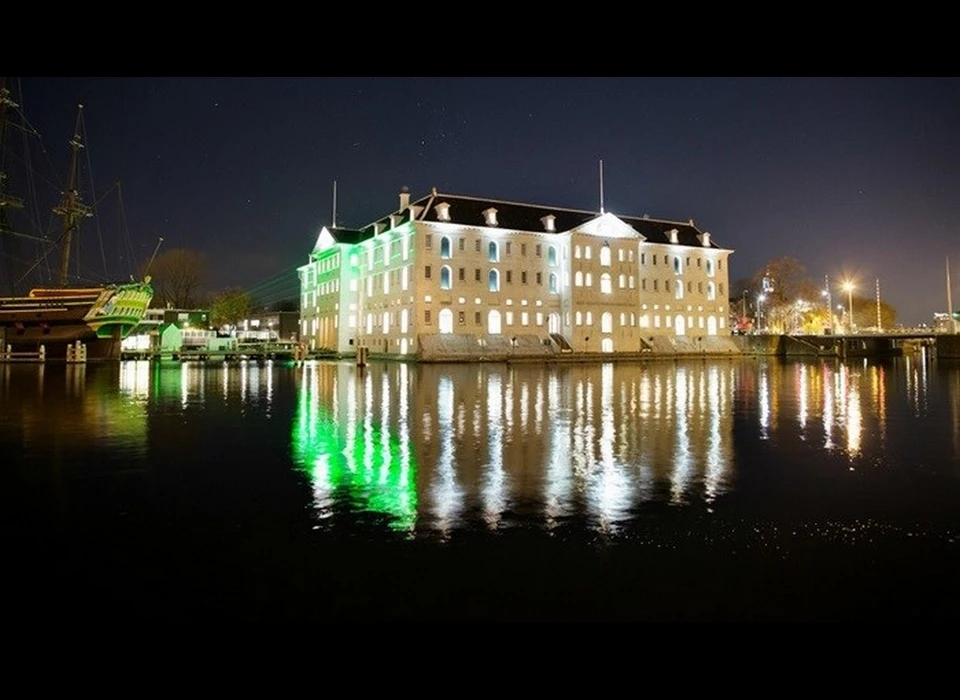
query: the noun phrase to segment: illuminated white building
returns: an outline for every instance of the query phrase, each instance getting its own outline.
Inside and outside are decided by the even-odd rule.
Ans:
[[[360,230],[323,227],[307,264],[299,268],[301,337],[311,350],[351,356],[362,345],[372,354],[455,359],[510,356],[609,353],[628,355],[664,349],[664,338],[687,347],[710,348],[712,339],[730,338],[727,322],[728,258],[732,251],[717,246],[709,233],[698,230],[692,221],[676,222],[485,199],[434,192],[414,202],[404,190],[396,211]]]

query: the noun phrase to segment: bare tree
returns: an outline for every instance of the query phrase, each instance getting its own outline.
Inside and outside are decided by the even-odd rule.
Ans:
[[[151,276],[154,291],[153,306],[180,308],[193,308],[200,302],[200,285],[204,275],[206,266],[203,254],[196,251],[177,247],[161,253],[154,258],[149,270],[143,271]]]

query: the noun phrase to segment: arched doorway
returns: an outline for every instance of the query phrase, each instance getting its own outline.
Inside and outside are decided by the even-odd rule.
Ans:
[[[681,314],[677,314],[674,319],[675,333],[677,336],[681,336],[685,335],[685,325],[684,318]]]
[[[501,333],[501,313],[497,310],[490,310],[488,317],[488,334],[497,335]]]
[[[439,325],[439,332],[442,334],[446,334],[453,333],[453,316],[452,311],[448,308],[444,308],[439,313],[438,321]]]
[[[601,333],[612,333],[612,313],[608,312],[604,312],[601,316]]]

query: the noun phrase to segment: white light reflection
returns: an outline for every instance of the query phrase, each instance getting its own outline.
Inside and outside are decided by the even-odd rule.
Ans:
[[[120,376],[120,387],[121,391],[136,399],[145,399],[149,396],[151,364],[149,360],[129,360],[121,363]]]
[[[802,433],[806,426],[808,418],[808,396],[809,390],[808,369],[806,364],[801,364],[797,366],[797,394],[799,403],[798,410],[798,420],[802,438]]]
[[[822,404],[822,409],[824,432],[824,448],[830,450],[834,447],[833,438],[835,411],[835,383],[838,379],[838,375],[832,372],[830,368],[824,365],[822,372],[823,399]]]
[[[712,366],[709,371],[706,386],[706,409],[705,414],[708,420],[704,483],[705,497],[708,504],[712,504],[720,493],[726,465],[722,453],[721,421],[728,413],[725,398],[727,396],[724,376],[716,366]]]
[[[861,447],[863,424],[862,410],[860,402],[860,390],[859,381],[849,381],[846,404],[847,453],[851,457],[859,455]]]
[[[629,516],[631,494],[628,482],[622,470],[616,463],[614,457],[614,443],[616,436],[613,396],[613,378],[614,368],[611,363],[605,363],[601,369],[599,461],[594,487],[601,531],[613,532],[618,522]]]
[[[770,418],[769,378],[765,367],[763,367],[759,373],[757,397],[759,404],[759,409],[758,416],[760,428],[760,437],[765,440],[769,438]]]
[[[432,489],[437,526],[445,535],[452,528],[462,508],[462,490],[458,483],[454,465],[454,440],[452,420],[453,416],[454,386],[451,377],[445,374],[439,378],[437,390],[437,436],[439,451],[435,482]]]
[[[573,491],[573,482],[571,471],[570,446],[573,438],[569,409],[561,410],[561,383],[556,374],[552,373],[547,381],[547,414],[551,416],[550,429],[546,434],[549,440],[544,497],[546,519],[548,527],[553,527],[558,524],[557,519],[564,518],[571,513],[571,495]]]
[[[509,433],[509,427],[512,423],[509,418],[510,411],[506,411],[508,418],[504,419],[503,407],[505,400],[500,375],[494,374],[489,377],[487,384],[488,389],[487,396],[488,461],[484,468],[484,484],[482,490],[485,522],[492,530],[499,526],[505,506],[504,489],[506,480],[503,467],[504,435]],[[508,382],[507,394],[512,397],[512,391]]]
[[[674,414],[675,422],[675,447],[673,457],[673,468],[671,476],[671,503],[675,505],[684,503],[684,495],[689,485],[693,472],[693,461],[691,456],[689,415],[692,410],[692,405],[686,368],[680,367],[675,374],[675,393],[676,398]]]

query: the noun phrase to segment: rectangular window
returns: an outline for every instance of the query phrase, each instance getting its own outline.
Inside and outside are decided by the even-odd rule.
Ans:
[[[476,239],[475,242],[475,250],[476,252],[480,252],[481,248],[481,243],[480,239]]]
[[[513,271],[509,270],[506,273],[506,281],[508,284],[512,283],[512,272]]]
[[[510,256],[512,249],[512,243],[508,241],[506,244],[506,254]]]
[[[465,250],[465,239],[461,237],[458,242],[458,247],[461,252]]]
[[[479,282],[481,279],[481,271],[479,268],[475,269],[475,281]]]
[[[536,276],[536,284],[538,285],[542,285],[542,273],[537,271]]]
[[[481,312],[479,311],[475,311],[475,325],[480,325],[481,323]]]
[[[425,237],[425,248],[427,249],[431,249],[432,247],[432,235],[430,234],[426,234]]]
[[[463,311],[459,311],[458,314],[458,322],[461,326],[465,324],[465,312]]]
[[[523,284],[527,284],[527,272],[522,270],[521,275],[521,283]]]
[[[521,256],[526,256],[526,245],[527,244],[523,243],[521,245]]]
[[[424,320],[425,324],[431,324],[431,310],[427,308],[424,312]]]
[[[431,267],[432,266],[428,265],[424,267],[424,275],[426,279],[430,279],[431,277]]]
[[[542,256],[542,248],[541,244],[536,244],[535,249],[535,254],[538,258]]]
[[[464,281],[465,279],[465,268],[459,268],[458,273],[458,277],[459,281]]]

